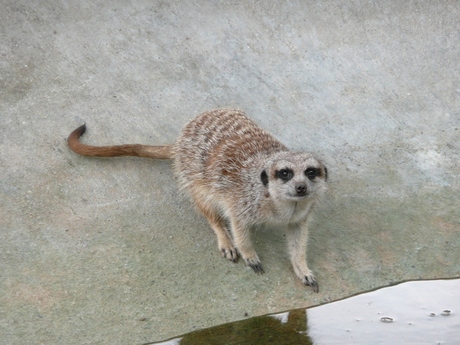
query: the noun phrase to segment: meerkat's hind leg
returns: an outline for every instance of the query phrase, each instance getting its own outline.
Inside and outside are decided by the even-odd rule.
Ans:
[[[219,215],[214,219],[207,218],[211,227],[215,233],[217,237],[218,243],[218,247],[223,257],[226,258],[235,263],[238,261],[238,252],[232,241],[228,231],[224,220]]]
[[[250,230],[248,227],[238,223],[235,219],[231,219],[231,228],[235,244],[239,252],[247,265],[253,269],[255,273],[259,274],[263,274],[264,270],[257,254],[253,247],[250,237]]]
[[[217,238],[218,246],[219,250],[224,258],[226,258],[235,263],[238,261],[238,251],[234,245],[229,233],[227,227],[225,220],[221,214],[217,210],[206,207],[198,203],[197,206],[202,213],[204,214],[208,221]]]

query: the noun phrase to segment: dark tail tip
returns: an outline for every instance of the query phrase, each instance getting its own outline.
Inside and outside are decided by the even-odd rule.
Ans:
[[[70,140],[75,138],[76,139],[80,138],[85,132],[86,130],[86,124],[83,124],[83,125],[77,128],[73,131],[71,133],[68,138]]]
[[[86,124],[83,124],[83,125],[74,130],[69,136],[67,141],[70,148],[74,151],[75,151],[79,143],[79,138],[85,133],[86,129]]]
[[[78,137],[79,137],[83,135],[86,131],[86,124],[83,124],[83,125],[79,127],[75,130],[74,131],[76,135],[77,133]]]

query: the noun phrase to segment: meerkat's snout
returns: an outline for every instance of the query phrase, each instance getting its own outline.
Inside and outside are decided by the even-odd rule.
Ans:
[[[307,187],[305,183],[296,183],[295,188],[298,197],[299,196],[306,196],[307,194]]]

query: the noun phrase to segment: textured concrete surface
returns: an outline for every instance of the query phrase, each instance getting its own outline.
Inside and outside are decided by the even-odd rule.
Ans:
[[[0,337],[5,344],[133,344],[160,340],[197,329],[262,314],[315,305],[394,282],[417,278],[458,277],[460,273],[459,163],[460,155],[460,3],[456,1],[266,1],[262,2],[168,1],[82,1],[78,2],[7,0],[0,3]],[[89,129],[83,140],[95,144],[126,143],[166,144],[173,141],[185,123],[200,112],[220,107],[238,107],[291,148],[311,151],[324,158],[330,172],[330,189],[312,224],[308,257],[321,287],[318,295],[295,280],[286,255],[282,230],[269,228],[255,233],[258,251],[267,273],[258,277],[241,263],[233,265],[220,257],[211,229],[177,190],[168,162],[132,158],[94,159],[77,156],[68,150],[65,139],[71,130],[85,122]]]

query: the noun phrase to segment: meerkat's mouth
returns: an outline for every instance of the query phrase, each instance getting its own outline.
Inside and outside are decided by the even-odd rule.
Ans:
[[[307,194],[300,195],[296,194],[292,195],[293,194],[288,194],[288,195],[287,199],[295,201],[303,200],[309,198],[310,196],[311,195],[307,193]]]

